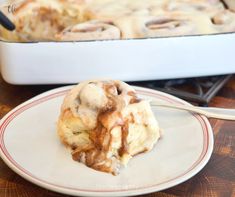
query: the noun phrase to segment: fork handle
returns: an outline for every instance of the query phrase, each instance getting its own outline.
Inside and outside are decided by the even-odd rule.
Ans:
[[[155,106],[171,108],[182,110],[184,110],[192,112],[203,115],[209,118],[213,118],[227,120],[235,120],[235,109],[218,108],[208,107],[201,107],[185,105],[175,104],[169,104],[171,103],[163,104],[159,103],[156,101],[152,101],[150,102],[151,106]]]

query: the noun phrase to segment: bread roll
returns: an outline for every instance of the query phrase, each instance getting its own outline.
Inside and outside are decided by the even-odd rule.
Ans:
[[[160,136],[160,129],[148,101],[142,100],[138,98],[134,89],[123,82],[115,80],[107,80],[103,81],[88,81],[81,83],[73,88],[66,96],[62,105],[61,112],[58,122],[58,134],[61,140],[71,151],[73,159],[83,163],[89,167],[99,171],[110,173],[117,175],[121,167],[126,165],[131,158],[136,155],[143,152],[150,151],[158,140]]]

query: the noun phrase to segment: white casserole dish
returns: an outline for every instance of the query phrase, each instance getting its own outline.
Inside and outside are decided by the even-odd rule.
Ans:
[[[161,79],[191,77],[222,74],[235,73],[235,63],[234,59],[235,43],[235,33],[226,33],[225,34],[194,36],[189,36],[162,38],[123,40],[95,41],[73,42],[49,42],[27,43],[18,43],[0,42],[0,46],[1,72],[3,77],[8,83],[15,84],[67,84],[93,78],[112,78],[127,81],[131,81]]]

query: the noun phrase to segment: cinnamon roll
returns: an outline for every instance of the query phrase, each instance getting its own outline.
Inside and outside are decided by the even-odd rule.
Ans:
[[[12,13],[4,12],[16,25],[16,30],[12,32],[7,31],[0,26],[0,35],[3,39],[11,41],[32,41],[61,40],[65,41],[106,39],[139,38],[191,35],[219,33],[233,31],[233,15],[235,11],[235,5],[234,0],[163,0],[154,0],[88,0],[25,0],[21,1],[13,1],[13,5],[11,9]],[[224,25],[217,24],[218,15],[226,15],[227,20],[223,22]]]
[[[110,22],[105,22],[94,20],[72,26],[65,29],[60,33],[56,35],[57,40],[62,41],[72,41],[91,40],[105,40],[116,39],[120,39],[120,30]]]
[[[196,15],[192,17],[187,15],[171,14],[164,14],[166,15],[152,16],[144,16],[126,17],[122,19],[115,21],[115,24],[121,29],[123,38],[135,38],[158,37],[173,36],[186,35],[192,35],[204,33],[212,33],[215,31],[212,27],[212,24],[210,19],[201,15]]]
[[[54,36],[59,32],[69,25],[75,24],[79,21],[83,20],[82,10],[77,2],[74,4],[75,0],[63,1],[52,0],[48,1],[44,0],[25,0],[18,3],[16,2],[11,5],[11,19],[16,26],[16,30],[13,32],[6,32],[8,35],[8,37],[12,37],[17,36],[19,41],[32,41],[51,40],[55,40]]]
[[[117,175],[121,167],[126,165],[131,158],[136,155],[143,152],[150,151],[158,140],[160,136],[160,129],[149,104],[149,102],[138,98],[134,89],[123,82],[114,80],[108,80],[104,81],[88,81],[81,83],[72,89],[65,98],[62,106],[58,124],[58,134],[62,142],[71,150],[72,158],[76,161],[82,162],[89,167],[99,171],[110,173]]]

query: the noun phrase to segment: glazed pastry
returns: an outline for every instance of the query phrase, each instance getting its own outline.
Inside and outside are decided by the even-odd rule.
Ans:
[[[131,158],[136,155],[151,150],[160,137],[160,130],[157,122],[151,109],[149,102],[138,98],[135,90],[124,82],[113,80],[105,81],[88,81],[81,83],[73,88],[66,96],[63,103],[58,123],[58,134],[62,142],[71,149],[73,159],[83,163],[89,167],[99,171],[110,173],[117,175],[121,167],[126,165]]]
[[[13,6],[12,13],[4,12],[16,25],[16,31],[10,32],[0,27],[0,35],[2,39],[10,41],[46,41],[50,40],[55,41],[69,41],[111,39],[142,38],[191,35],[210,34],[228,32],[234,32],[234,23],[229,21],[234,20],[235,5],[234,0],[149,0],[71,0],[25,0],[21,1],[14,1]],[[217,19],[220,15],[226,16],[226,21],[221,25],[215,24]],[[89,29],[89,32],[80,32],[84,29]],[[95,28],[101,24],[102,28]]]
[[[56,35],[56,38],[60,41],[72,41],[91,40],[97,40],[116,39],[120,39],[120,32],[119,28],[115,27],[111,22],[103,22],[95,20],[94,21],[90,21],[72,26],[65,29],[60,33]]]
[[[18,41],[32,41],[51,40],[55,40],[55,35],[60,32],[69,25],[75,24],[83,20],[82,10],[79,5],[78,1],[72,0],[67,1],[63,0],[60,1],[56,0],[49,0],[51,1],[43,0],[27,0],[23,1],[17,1],[11,5],[11,14],[8,14],[10,18],[16,26],[16,30],[14,32],[2,31],[6,35],[2,37],[16,37]],[[11,35],[14,34],[14,36]]]
[[[117,26],[122,30],[122,34],[123,38],[130,38],[135,37],[135,38],[158,37],[179,36],[182,35],[194,35],[199,34],[202,32],[206,33],[206,34],[215,32],[211,20],[210,20],[202,15],[196,15],[196,13],[193,17],[190,15],[181,15],[177,13],[172,14],[167,14],[156,16],[138,16],[126,17],[115,21],[116,26]]]

